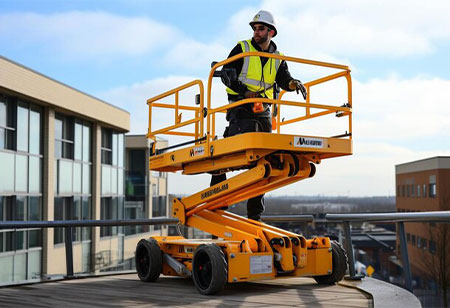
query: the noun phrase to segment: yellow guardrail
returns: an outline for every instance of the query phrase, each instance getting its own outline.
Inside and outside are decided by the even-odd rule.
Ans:
[[[216,137],[215,126],[215,117],[216,113],[224,113],[229,109],[245,104],[258,102],[278,105],[276,132],[279,134],[281,127],[293,123],[334,113],[340,116],[348,116],[348,130],[345,135],[351,139],[352,137],[352,85],[350,71],[348,66],[287,56],[257,52],[249,52],[239,54],[217,63],[212,68],[208,77],[206,127],[206,138],[208,143]],[[249,56],[259,56],[303,64],[342,70],[340,72],[329,75],[304,83],[308,93],[305,102],[283,100],[282,98],[286,91],[281,91],[278,99],[258,98],[249,98],[215,108],[211,106],[212,79],[215,71],[219,68],[231,62]],[[195,80],[147,100],[149,107],[149,125],[147,137],[156,141],[156,135],[161,134],[175,135],[191,137],[198,139],[205,136],[204,127],[204,88],[201,80]],[[338,78],[345,78],[347,82],[347,103],[343,106],[336,106],[313,103],[310,100],[311,89],[313,87]],[[175,114],[174,119],[174,124],[158,130],[151,131],[152,108],[156,107],[174,109]],[[200,103],[198,107],[179,105],[179,92],[196,85],[199,85],[200,95]],[[300,107],[306,110],[305,115],[281,122],[281,105]],[[181,121],[181,115],[178,110],[189,110],[195,112],[195,116],[192,120]],[[157,103],[157,101],[172,95],[176,95],[174,104]],[[186,132],[174,131],[180,128],[191,124],[195,124],[194,132]],[[310,109],[321,109],[313,114]]]
[[[204,134],[203,109],[204,111],[204,87],[201,80],[195,80],[151,98],[147,100],[147,104],[149,107],[149,120],[147,138],[153,139],[156,144],[156,135],[161,134],[184,136],[198,138]],[[152,131],[151,121],[152,119],[152,108],[159,108],[174,109],[174,124],[158,130]],[[183,90],[193,87],[193,86],[198,85],[200,93],[199,94],[200,100],[198,107],[179,105],[179,93]],[[186,121],[181,121],[182,115],[178,110],[186,110],[195,112],[194,118]],[[174,131],[177,129],[191,124],[195,124],[194,132],[186,132]],[[158,103],[157,101],[173,95],[175,96],[174,104]]]

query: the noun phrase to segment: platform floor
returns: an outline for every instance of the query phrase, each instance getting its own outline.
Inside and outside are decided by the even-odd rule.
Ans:
[[[339,285],[325,286],[317,284],[312,278],[293,278],[226,285],[226,289],[214,296],[203,296],[198,293],[191,279],[176,278],[162,276],[156,283],[146,283],[139,281],[136,274],[126,274],[124,275],[102,276],[98,277],[68,280],[10,287],[0,288],[0,307],[86,307],[90,306],[101,307],[147,307],[151,306],[180,307],[288,307],[373,307],[373,300],[359,290]]]

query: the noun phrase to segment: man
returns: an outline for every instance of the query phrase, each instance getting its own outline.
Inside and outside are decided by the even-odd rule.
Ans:
[[[285,61],[281,61],[277,59],[251,56],[239,59],[224,66],[224,71],[236,70],[237,80],[221,78],[227,88],[228,98],[230,103],[246,98],[266,97],[272,99],[274,91],[274,83],[288,91],[300,90],[306,100],[306,89],[299,80],[292,78]],[[223,136],[227,137],[247,132],[272,132],[271,114],[269,104],[257,105],[251,103],[233,108],[226,113],[229,124]],[[228,58],[243,52],[250,52],[257,51],[281,55],[272,39],[277,35],[276,25],[271,12],[260,10],[249,24],[253,30],[253,39],[239,42],[231,51]],[[264,194],[247,200],[247,217],[259,221],[264,210]],[[226,174],[212,175],[211,186],[226,180]]]

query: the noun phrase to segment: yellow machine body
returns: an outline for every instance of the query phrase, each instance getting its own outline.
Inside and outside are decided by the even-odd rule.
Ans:
[[[289,276],[320,276],[329,274],[333,271],[332,250],[329,238],[323,237],[308,240],[301,235],[290,232],[222,210],[231,205],[313,176],[315,172],[315,166],[325,159],[352,154],[352,106],[350,69],[345,66],[284,56],[252,52],[238,55],[214,65],[209,76],[207,92],[207,103],[205,108],[203,83],[199,80],[186,84],[148,100],[149,110],[149,129],[147,137],[154,141],[150,161],[150,170],[165,172],[182,172],[187,175],[206,173],[221,173],[236,170],[244,171],[220,183],[183,198],[173,200],[171,214],[184,225],[196,228],[216,236],[219,240],[202,240],[188,239],[178,236],[154,237],[162,252],[170,256],[191,272],[195,250],[202,244],[212,243],[220,247],[226,258],[229,283]],[[304,83],[309,95],[304,102],[282,100],[284,92],[276,99],[259,98],[247,99],[213,108],[211,96],[211,85],[214,72],[220,67],[239,58],[257,55],[310,65],[338,69],[337,73]],[[215,116],[237,106],[255,102],[266,103],[277,109],[273,117],[276,127],[274,133],[255,132],[242,134],[226,138],[217,138],[215,130]],[[348,128],[344,134],[331,137],[281,133],[281,127],[300,122],[304,124],[307,120],[331,114],[348,118]],[[310,94],[313,87],[340,78],[345,78],[347,85],[348,102],[342,106],[326,105],[310,102]],[[182,147],[158,151],[156,136],[161,134],[184,136],[194,139]],[[155,107],[175,110],[174,123],[161,129],[152,130],[152,116],[156,115]],[[194,86],[199,86],[198,106],[179,105],[179,92]],[[280,115],[284,105],[304,110],[304,115],[283,120]],[[181,275],[164,262],[162,272],[167,275]],[[193,112],[193,119],[183,121],[180,111]],[[158,102],[170,96],[175,96],[174,104]],[[194,127],[193,131],[179,131],[186,127]]]

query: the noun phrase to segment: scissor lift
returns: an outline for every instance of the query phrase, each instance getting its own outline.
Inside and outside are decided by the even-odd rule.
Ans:
[[[171,209],[172,215],[179,219],[180,224],[196,228],[213,235],[219,239],[187,239],[181,236],[157,236],[139,241],[136,250],[136,267],[139,278],[143,281],[156,281],[160,275],[191,276],[200,294],[213,294],[223,289],[226,283],[230,283],[290,276],[313,276],[318,283],[331,284],[341,280],[346,273],[347,259],[344,251],[340,245],[326,237],[317,237],[312,239],[225,211],[226,207],[301,180],[314,176],[317,165],[324,159],[352,154],[352,106],[350,70],[347,66],[256,52],[241,54],[215,64],[211,70],[208,81],[206,109],[204,105],[204,90],[202,81],[196,80],[148,100],[149,110],[149,128],[147,137],[153,140],[150,162],[150,170],[165,172],[182,172],[187,175],[206,173],[218,173],[236,170],[246,170],[231,178],[186,197],[174,200]],[[284,90],[275,99],[259,98],[246,99],[214,108],[211,105],[211,88],[213,77],[226,72],[217,69],[228,63],[247,56],[261,56],[309,65],[336,69],[340,72],[305,83],[308,93],[305,102],[283,100]],[[216,115],[243,104],[254,103],[271,103],[274,117],[274,133],[255,132],[242,134],[226,138],[217,138],[215,130]],[[348,129],[345,133],[332,137],[280,134],[281,127],[289,124],[331,114],[348,118]],[[323,105],[310,102],[311,89],[315,86],[339,78],[346,78],[348,99],[343,105]],[[175,111],[175,123],[162,129],[152,130],[152,117],[155,108],[169,108]],[[174,147],[158,149],[156,136],[161,134],[178,135],[193,139]],[[198,85],[200,93],[196,97],[196,106],[179,105],[179,92]],[[304,111],[304,115],[286,120],[281,120],[282,106],[292,106]],[[193,112],[194,118],[182,122],[180,111]],[[175,102],[171,104],[159,102],[170,96],[175,96]],[[179,131],[194,126],[193,132]],[[203,124],[206,118],[206,130]]]

